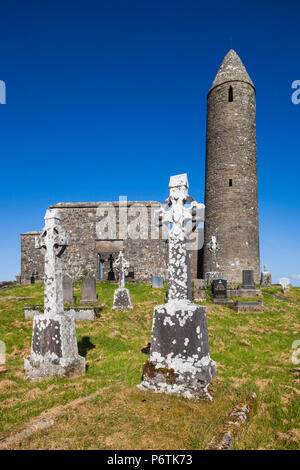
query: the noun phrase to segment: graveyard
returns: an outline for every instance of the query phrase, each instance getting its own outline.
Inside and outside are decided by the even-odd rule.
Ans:
[[[3,127],[3,191],[0,276],[0,450],[98,450],[123,464],[124,451],[152,450],[152,455],[189,455],[202,459],[202,450],[300,450],[300,287],[297,210],[297,150],[291,119],[287,119],[295,99],[286,93],[286,83],[296,90],[300,81],[283,73],[294,73],[291,45],[298,43],[283,30],[284,16],[279,8],[277,21],[270,21],[269,8],[263,8],[266,18],[258,13],[258,6],[241,7],[243,21],[237,20],[237,5],[175,5],[133,5],[103,3],[92,7],[76,1],[42,7],[35,18],[33,4],[24,17],[12,10],[11,22],[5,20],[3,31],[17,36],[6,40],[2,61],[10,89]],[[281,74],[274,73],[274,89],[269,86],[270,71],[277,67]],[[275,38],[280,23],[281,62]],[[135,467],[154,461],[140,458]],[[284,107],[283,95],[288,98],[290,109]],[[257,148],[256,122],[260,128]]]
[[[240,449],[299,449],[299,394],[300,368],[291,361],[293,341],[299,337],[300,289],[292,287],[284,295],[281,286],[262,287],[262,297],[265,308],[261,313],[239,314],[226,306],[214,303],[209,289],[205,290],[206,300],[198,304],[207,305],[207,320],[211,357],[216,361],[217,375],[209,387],[213,400],[197,400],[138,389],[137,385],[141,383],[142,368],[149,356],[148,344],[151,340],[153,308],[164,302],[167,286],[155,290],[148,284],[125,283],[131,294],[133,309],[129,311],[112,310],[114,292],[117,287],[115,283],[97,282],[96,320],[76,322],[76,332],[79,354],[86,359],[86,374],[69,378],[50,378],[35,382],[24,380],[24,358],[29,357],[32,332],[32,319],[24,318],[24,307],[43,304],[44,287],[42,283],[23,286],[13,286],[0,291],[0,336],[6,338],[6,364],[0,366],[0,397],[1,403],[0,448],[26,449],[207,449],[213,438],[221,434],[228,416],[237,405],[249,404],[251,408],[247,422],[242,426],[233,448]],[[7,444],[2,440],[32,426],[40,418],[50,421],[50,426]],[[75,305],[80,306],[81,282],[74,283]],[[272,295],[277,295],[295,303],[279,299]],[[253,391],[258,396],[252,400]]]

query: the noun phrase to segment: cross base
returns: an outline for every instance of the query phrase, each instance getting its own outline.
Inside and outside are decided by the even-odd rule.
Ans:
[[[74,315],[71,313],[63,313],[54,315],[44,314],[34,316],[33,323],[33,332],[31,352],[30,358],[24,360],[24,367],[26,375],[29,380],[36,381],[42,378],[57,376],[64,376],[71,377],[77,375],[85,374],[85,358],[78,355],[78,349],[76,336]]]
[[[114,295],[114,301],[113,305],[112,310],[123,311],[128,311],[133,309],[131,302],[130,293],[128,289],[119,287],[119,288],[115,290]]]
[[[216,375],[216,364],[210,357],[209,352],[208,335],[206,317],[206,307],[198,305],[186,300],[172,301],[154,308],[154,314],[150,358],[145,364],[143,370],[143,381],[138,387],[156,392],[163,392],[182,395],[188,398],[198,398],[204,395],[211,399],[207,387]]]

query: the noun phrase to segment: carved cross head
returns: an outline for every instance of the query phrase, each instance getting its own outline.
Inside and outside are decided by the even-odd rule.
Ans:
[[[169,189],[171,193],[159,210],[160,219],[163,224],[173,224],[173,232],[183,232],[185,229],[186,223],[191,220],[199,222],[204,221],[204,205],[196,202],[188,193],[189,184],[188,183],[187,174],[182,174],[178,175],[170,176]]]
[[[128,276],[128,270],[130,266],[130,263],[125,259],[122,251],[120,251],[118,256],[116,260],[115,260],[113,264],[113,268],[118,272],[120,276],[123,274],[126,276],[127,274]]]
[[[220,250],[220,245],[217,243],[216,238],[215,236],[212,236],[210,241],[207,245],[208,249],[211,253],[215,253]]]
[[[42,231],[41,235],[37,236],[35,239],[35,248],[39,248],[44,251],[48,251],[53,250],[56,256],[60,257],[65,250],[66,246],[69,246],[68,234],[65,233],[61,227],[60,222],[60,217],[58,209],[50,209],[46,211],[45,220],[45,226]]]

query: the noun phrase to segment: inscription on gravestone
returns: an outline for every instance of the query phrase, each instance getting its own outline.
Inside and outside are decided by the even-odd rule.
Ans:
[[[225,299],[227,296],[227,281],[222,279],[217,279],[219,280],[213,280],[212,284],[212,288],[213,296],[215,299]]]

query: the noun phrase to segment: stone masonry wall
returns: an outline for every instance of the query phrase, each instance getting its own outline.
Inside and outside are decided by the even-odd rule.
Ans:
[[[35,237],[42,232],[37,231],[35,232],[29,232],[21,235],[21,283],[30,283],[33,275],[34,275],[35,280],[43,280],[44,276],[44,256],[41,250],[35,249]]]
[[[146,226],[140,226],[141,238],[132,239],[119,232],[119,213],[118,202],[99,203],[60,203],[49,207],[59,209],[62,227],[69,235],[69,245],[62,256],[62,262],[63,274],[69,274],[74,281],[79,281],[86,270],[94,277],[99,280],[99,262],[103,260],[103,280],[109,280],[109,273],[111,269],[112,261],[118,254],[119,250],[123,248],[125,258],[130,262],[131,266],[129,270],[134,273],[134,280],[138,282],[150,282],[152,274],[164,276],[167,265],[168,252],[166,248],[166,242],[161,237],[161,231],[157,232],[160,239],[151,239],[151,212],[160,205],[155,202],[128,202],[128,224],[134,223],[139,216],[140,211],[147,215],[146,220]],[[41,232],[33,232],[21,235],[21,278],[23,283],[30,282],[30,277],[33,271],[38,271],[40,278],[43,279],[44,269],[44,257],[40,250],[34,248],[34,237]],[[104,210],[114,208],[116,216],[116,234],[108,240],[106,235],[99,232],[99,223],[103,218],[98,211],[99,207]]]
[[[216,236],[220,249],[217,256],[217,260],[220,266],[219,270],[225,279],[238,282],[242,282],[242,270],[247,269],[254,270],[255,283],[259,283],[260,264],[259,255],[258,212],[257,185],[256,123],[255,90],[249,83],[237,81],[224,83],[212,89],[208,94],[207,119],[206,164],[205,197],[206,214],[205,218],[204,273],[209,271],[209,253],[206,246],[212,235]],[[230,85],[233,91],[233,101],[228,101]]]

